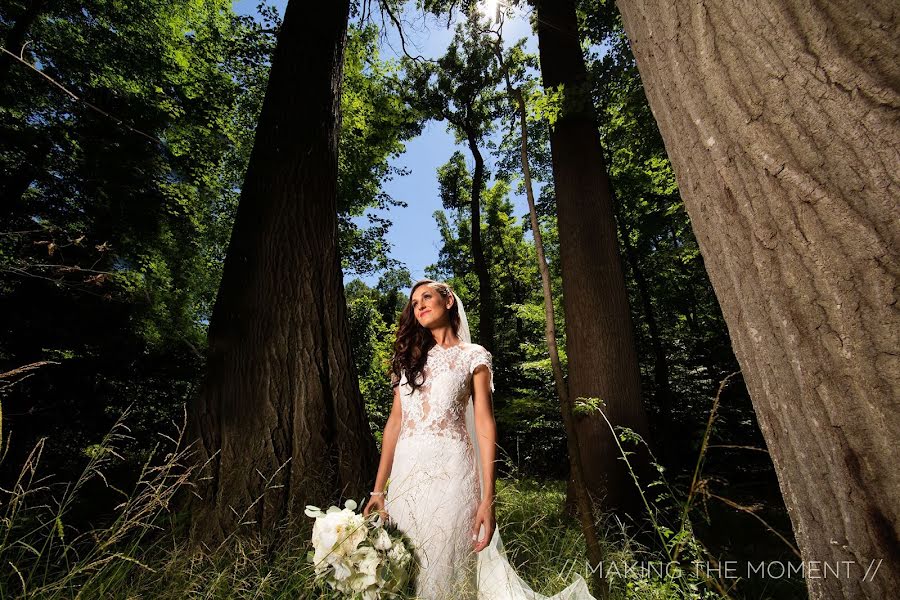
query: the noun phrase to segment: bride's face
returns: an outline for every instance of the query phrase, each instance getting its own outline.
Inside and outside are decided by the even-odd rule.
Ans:
[[[421,286],[415,290],[411,299],[412,308],[419,323],[424,327],[431,328],[440,325],[449,320],[449,307],[452,306],[452,299],[442,297],[440,293],[428,284]]]

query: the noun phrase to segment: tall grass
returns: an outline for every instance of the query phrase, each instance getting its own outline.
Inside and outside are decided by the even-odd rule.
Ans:
[[[7,576],[0,579],[0,597],[84,597],[84,590],[103,588],[118,584],[124,565],[133,565],[147,569],[141,558],[165,529],[159,521],[167,512],[174,494],[189,480],[190,469],[185,466],[189,450],[178,451],[180,439],[168,438],[163,441],[173,449],[160,456],[160,443],[154,448],[141,468],[134,488],[126,492],[109,485],[105,473],[115,462],[124,461],[119,449],[131,439],[125,412],[116,422],[100,443],[88,449],[88,463],[75,482],[54,483],[50,476],[40,474],[40,460],[47,439],[39,440],[25,461],[11,489],[0,489],[0,559]],[[104,525],[93,527],[77,527],[68,523],[74,507],[85,500],[82,496],[87,485],[94,480],[102,481],[110,492],[122,498]]]
[[[163,437],[145,462],[132,490],[107,489],[122,499],[102,525],[82,528],[69,522],[73,508],[90,499],[83,497],[88,481],[107,482],[105,473],[122,458],[120,450],[131,438],[124,414],[100,443],[90,449],[88,463],[77,481],[58,485],[39,473],[44,440],[40,441],[27,458],[13,487],[0,493],[0,598],[262,598],[283,599],[336,597],[315,580],[307,555],[312,546],[306,537],[286,537],[274,548],[248,536],[232,536],[227,544],[212,552],[199,552],[185,543],[180,526],[184,516],[174,513],[172,502],[179,490],[191,485],[193,474],[190,448],[182,449],[183,424],[174,437]],[[604,567],[612,599],[678,599],[731,598],[728,585],[687,567],[693,560],[715,561],[694,535],[691,516],[696,499],[704,494],[702,464],[718,401],[717,394],[688,495],[680,500],[663,476],[657,461],[660,478],[642,493],[649,520],[659,544],[646,548],[630,537],[614,515],[594,515],[604,533],[607,559]],[[497,483],[496,514],[508,557],[522,577],[539,593],[554,594],[572,582],[575,572],[591,582],[591,572],[578,522],[565,512],[565,482],[531,480],[516,474]],[[686,566],[682,572],[662,574],[629,571],[626,565],[640,561],[666,561]],[[631,432],[611,427],[627,465],[630,454],[622,444],[643,442]]]
[[[605,407],[600,398],[577,398],[581,413],[595,412],[600,415],[612,433],[621,456],[640,494],[650,527],[659,542],[652,548],[643,547],[623,535],[615,545],[620,551],[605,567],[612,598],[671,599],[730,599],[741,579],[726,579],[717,558],[695,534],[693,516],[699,502],[715,499],[736,510],[750,515],[781,540],[792,553],[799,558],[800,552],[786,539],[757,514],[757,506],[745,506],[711,492],[703,470],[723,391],[731,379],[740,372],[734,372],[721,381],[711,407],[688,489],[683,495],[677,493],[664,475],[664,469],[644,440],[629,428],[613,426],[603,411]],[[626,445],[642,445],[658,475],[647,487],[642,486],[629,458],[636,453],[626,449]],[[655,562],[661,573],[651,570],[629,570],[627,566],[642,562]]]

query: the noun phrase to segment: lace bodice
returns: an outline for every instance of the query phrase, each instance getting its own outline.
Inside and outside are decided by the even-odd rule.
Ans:
[[[467,437],[465,410],[472,393],[472,375],[479,365],[486,365],[489,372],[492,393],[494,389],[492,354],[476,343],[461,343],[447,348],[437,345],[430,349],[423,372],[425,382],[413,392],[405,373],[400,380],[400,393],[403,418],[399,439],[420,434],[437,435],[461,440]]]

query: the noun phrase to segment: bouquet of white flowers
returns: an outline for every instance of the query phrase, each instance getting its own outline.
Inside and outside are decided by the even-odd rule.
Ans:
[[[399,533],[392,534],[387,531],[379,513],[373,512],[368,518],[356,512],[357,503],[351,499],[346,501],[344,510],[332,505],[324,513],[319,507],[308,505],[305,514],[316,519],[312,533],[312,543],[314,550],[308,554],[309,560],[314,563],[317,578],[324,580],[332,588],[350,597],[374,600],[401,592],[408,583],[413,565],[413,556],[408,547],[407,543]]]

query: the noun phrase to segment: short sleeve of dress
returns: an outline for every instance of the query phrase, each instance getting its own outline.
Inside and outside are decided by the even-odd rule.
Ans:
[[[472,375],[479,365],[484,365],[487,367],[489,375],[490,387],[492,393],[495,391],[492,358],[492,354],[483,347],[484,346],[477,345],[472,350],[469,362],[469,371]]]

